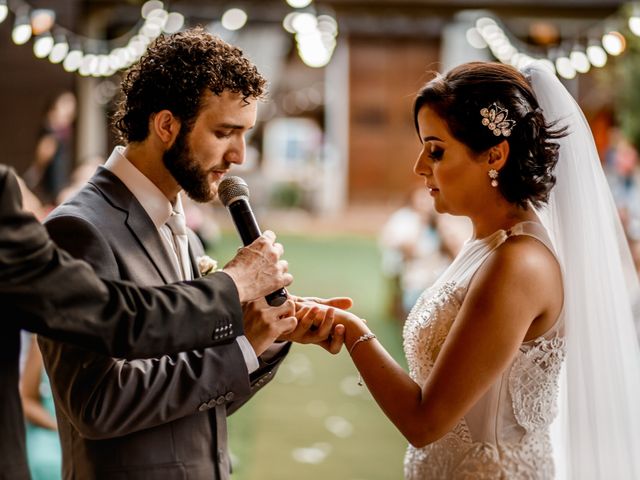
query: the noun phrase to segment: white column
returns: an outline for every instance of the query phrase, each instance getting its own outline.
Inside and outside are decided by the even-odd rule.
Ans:
[[[334,51],[332,59],[325,69],[325,126],[325,149],[323,153],[323,188],[319,189],[320,198],[318,204],[320,213],[328,214],[337,213],[346,207],[348,200],[349,142],[349,46],[347,40],[338,38],[338,43]]]

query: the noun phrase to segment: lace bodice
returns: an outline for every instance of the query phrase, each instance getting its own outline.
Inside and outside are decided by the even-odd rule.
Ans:
[[[553,479],[554,471],[549,427],[556,415],[558,380],[565,352],[564,338],[561,333],[562,318],[546,334],[523,344],[510,365],[483,396],[449,433],[440,439],[420,449],[409,446],[405,459],[405,476],[407,480],[444,479]],[[424,384],[430,373],[467,292],[470,279],[490,253],[512,235],[526,234],[535,237],[553,251],[544,229],[536,223],[522,222],[507,232],[502,230],[484,239],[467,242],[458,256],[434,286],[424,292],[410,313],[404,327],[404,345],[411,377],[419,384]]]

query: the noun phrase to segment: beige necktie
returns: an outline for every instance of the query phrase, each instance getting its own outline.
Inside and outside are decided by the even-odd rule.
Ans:
[[[188,239],[184,214],[173,211],[166,223],[172,232],[174,238],[174,242],[179,263],[179,269],[182,280],[188,280],[192,279],[191,267],[188,246]]]

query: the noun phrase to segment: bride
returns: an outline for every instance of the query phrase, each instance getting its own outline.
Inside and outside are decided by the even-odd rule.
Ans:
[[[420,298],[408,316],[402,335],[410,373],[406,373],[383,348],[365,322],[350,313],[301,301],[296,312],[300,322],[335,321],[334,335],[341,336],[355,364],[380,407],[410,443],[405,458],[405,479],[554,479],[640,479],[640,356],[632,315],[632,300],[638,295],[638,281],[600,165],[590,131],[580,109],[556,77],[541,66],[531,65],[524,74],[504,64],[473,62],[458,67],[426,84],[415,98],[414,119],[422,147],[414,171],[423,178],[438,211],[470,217],[475,232],[448,269]],[[559,436],[551,439],[551,426],[557,416]]]

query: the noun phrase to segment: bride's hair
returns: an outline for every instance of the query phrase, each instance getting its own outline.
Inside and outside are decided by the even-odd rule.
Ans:
[[[527,79],[516,69],[505,64],[482,62],[472,62],[458,66],[443,75],[438,74],[419,91],[414,101],[414,122],[418,131],[417,115],[423,106],[427,106],[445,121],[453,137],[467,146],[472,152],[479,154],[505,140],[509,142],[510,152],[506,163],[499,173],[499,189],[507,200],[526,209],[530,204],[537,208],[548,201],[550,191],[555,183],[554,169],[558,159],[558,144],[554,141],[566,135],[566,129],[547,123]],[[494,103],[499,107],[508,111],[508,119],[515,121],[509,136],[496,135],[482,123],[481,109],[490,107]]]

